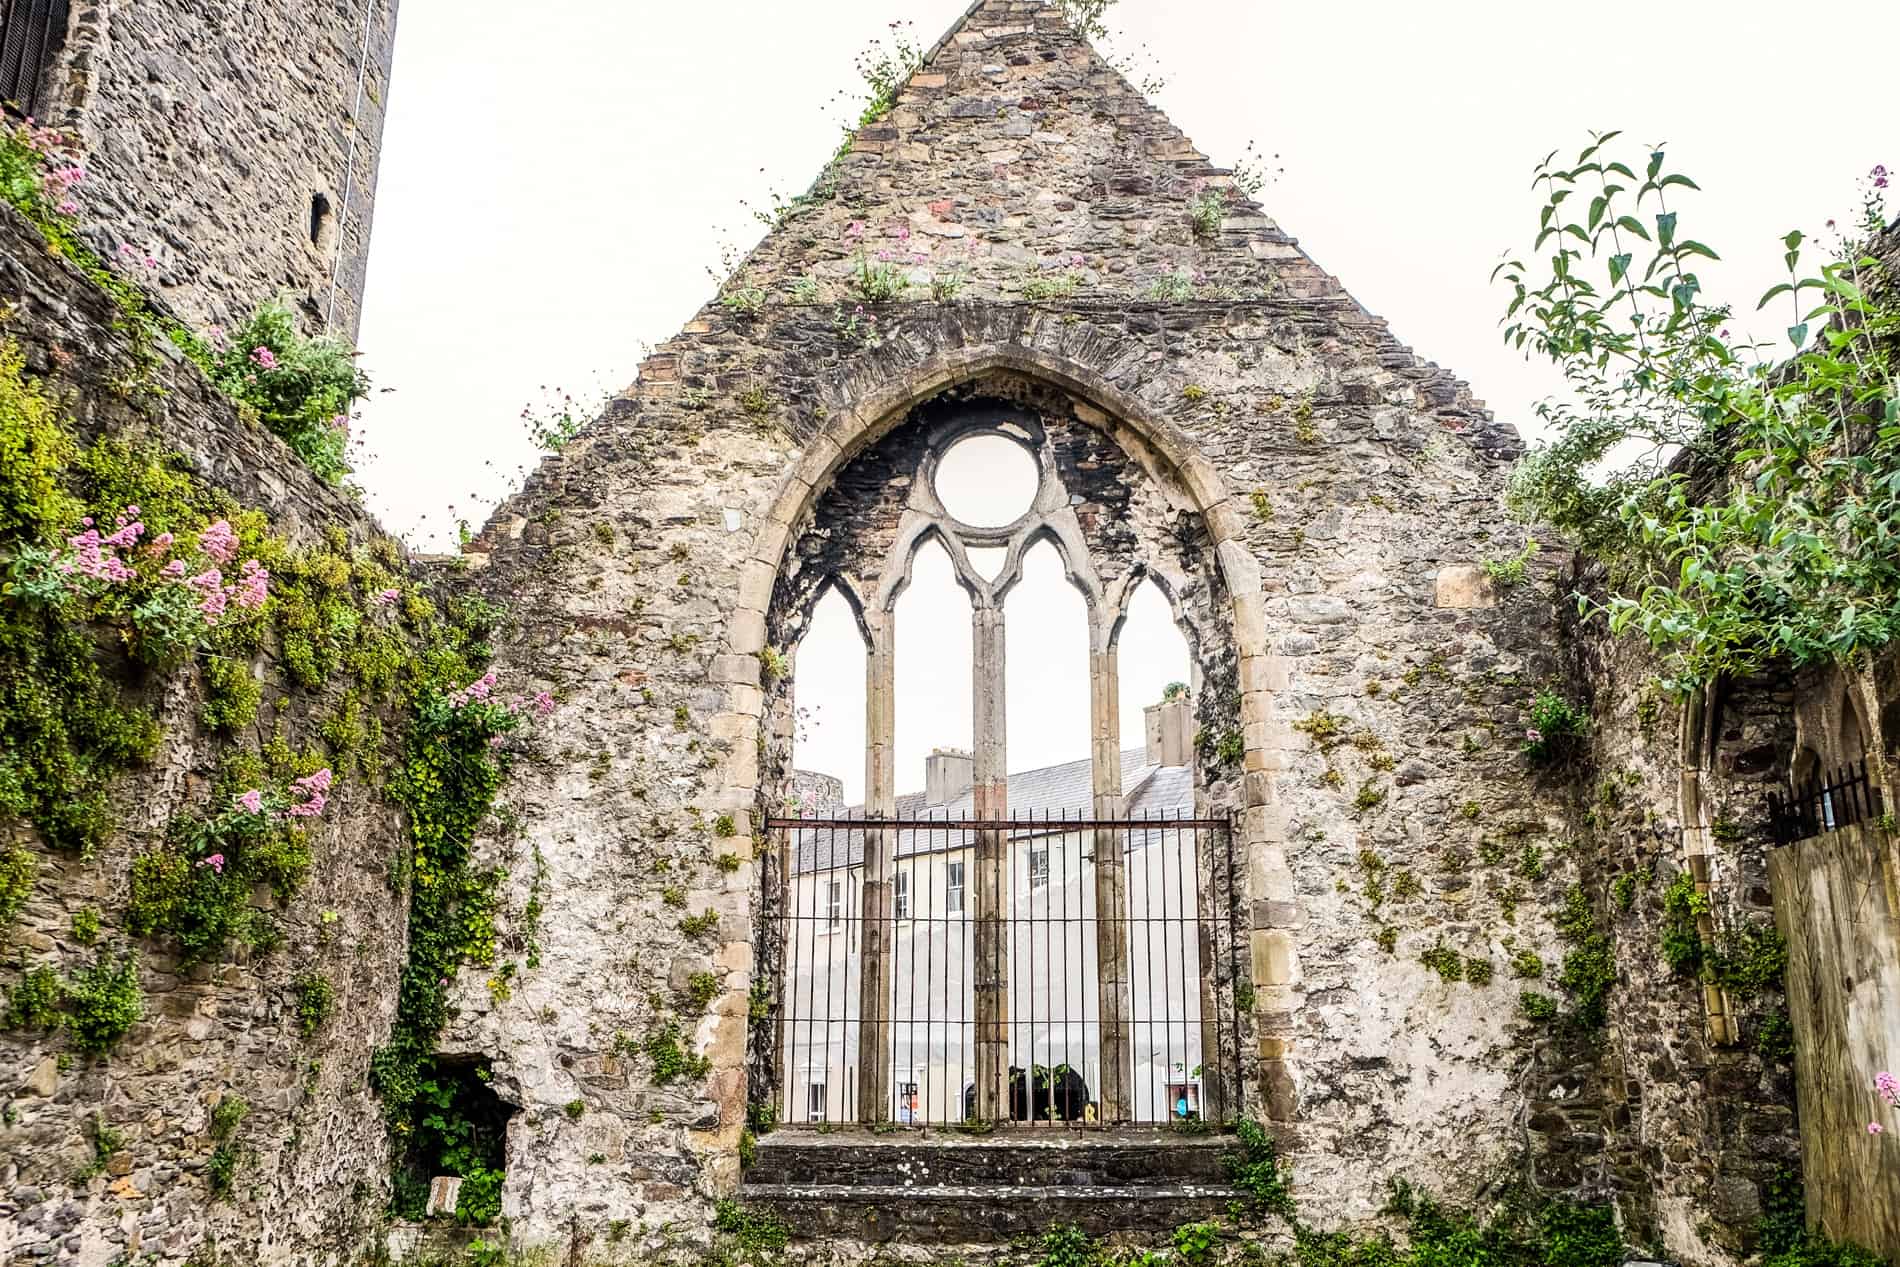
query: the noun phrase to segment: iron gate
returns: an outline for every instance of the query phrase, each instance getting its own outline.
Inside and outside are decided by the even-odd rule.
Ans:
[[[782,1123],[888,1122],[923,1125],[981,1120],[1047,1124],[1226,1120],[1239,1115],[1244,1097],[1240,1008],[1240,892],[1229,825],[1223,820],[1155,817],[1106,819],[1038,813],[1007,818],[772,818],[767,821],[777,853],[777,995],[769,1021]]]

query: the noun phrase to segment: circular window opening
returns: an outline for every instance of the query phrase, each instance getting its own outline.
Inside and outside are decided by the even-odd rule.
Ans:
[[[935,491],[944,508],[957,520],[973,527],[994,528],[1012,524],[1032,507],[1038,487],[1037,464],[1023,446],[998,434],[981,434],[958,441],[942,456],[935,479]]]

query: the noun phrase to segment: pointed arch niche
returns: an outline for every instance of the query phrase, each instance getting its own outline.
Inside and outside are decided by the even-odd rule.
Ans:
[[[1122,701],[1121,643],[1133,605],[1136,656],[1156,645],[1156,613],[1175,627],[1177,649],[1161,672],[1191,687],[1192,733],[1205,737],[1180,755],[1191,773],[1196,817],[1240,816],[1242,847],[1266,833],[1270,783],[1245,774],[1243,727],[1265,728],[1265,663],[1257,566],[1237,541],[1223,548],[1210,520],[1230,510],[1206,505],[1211,473],[1171,463],[1134,430],[1063,386],[1013,368],[992,367],[898,409],[861,433],[806,490],[784,524],[782,546],[760,632],[767,659],[792,670],[765,683],[760,801],[768,813],[793,800],[795,710],[815,706],[834,719],[839,710],[814,697],[794,667],[820,598],[834,592],[847,599],[865,646],[863,815],[893,817],[903,774],[897,739],[921,724],[897,711],[916,699],[954,714],[942,720],[968,737],[971,815],[1002,819],[1008,810],[1009,734],[1009,681],[1023,691],[1043,656],[1075,663],[1074,724],[1056,723],[1089,758],[1091,809],[1097,819],[1124,813],[1122,750],[1142,747],[1147,737],[1124,722],[1154,700]],[[864,940],[855,987],[867,1001],[888,994],[889,957],[871,942],[891,920],[895,868],[877,831],[865,831],[859,890]],[[979,444],[1010,447],[1029,474],[1013,483],[1002,477],[961,519],[946,506],[937,475]],[[1264,964],[1279,978],[1247,983],[1247,994],[1285,986],[1286,955],[1263,958],[1246,929],[1230,926],[1207,951],[1222,979],[1208,984],[1230,1003],[1252,966]],[[762,972],[781,958],[769,943],[789,861],[776,848],[765,853],[757,909]],[[1066,578],[1064,615],[1027,614],[1036,604],[1009,601],[1027,577]],[[1094,851],[1097,890],[1113,895],[1125,884],[1118,848]],[[946,572],[962,592],[961,613],[942,600],[940,575],[930,604],[906,594],[933,572]],[[855,1102],[873,1106],[889,1102],[867,1047]],[[1229,867],[1228,910],[1251,910],[1246,889],[1259,866]],[[773,1041],[763,1026],[755,1032],[752,1078],[779,1081],[760,1049]],[[1256,700],[1242,699],[1243,656],[1236,638],[1247,639]],[[962,696],[941,680],[953,674],[968,681],[969,719],[958,716]],[[943,632],[958,619],[967,623],[967,657],[941,653],[966,641]],[[1153,668],[1143,660],[1129,677],[1147,691]],[[1007,1063],[1009,1053],[983,1055],[979,1038],[978,1068]],[[936,690],[914,690],[913,671],[938,678]],[[1116,1071],[1104,1069],[1103,1098],[1114,1103]],[[1237,602],[1226,578],[1237,569],[1246,590]],[[1027,764],[1054,764],[1047,752],[1033,752]],[[1104,1036],[1121,1020],[1103,1012]]]

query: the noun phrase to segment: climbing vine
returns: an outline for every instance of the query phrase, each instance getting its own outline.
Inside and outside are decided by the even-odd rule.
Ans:
[[[422,1070],[449,1015],[448,989],[462,963],[488,965],[494,961],[501,871],[473,866],[470,852],[478,826],[488,814],[507,767],[503,739],[521,723],[517,708],[492,696],[495,677],[490,672],[457,692],[428,687],[417,694],[408,751],[393,792],[408,810],[410,857],[410,935],[408,959],[400,981],[397,1014],[389,1040],[372,1055],[371,1078],[393,1127],[400,1133],[411,1130]]]

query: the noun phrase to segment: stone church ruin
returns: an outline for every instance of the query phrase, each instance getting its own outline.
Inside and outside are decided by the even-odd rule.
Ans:
[[[1866,1131],[1867,1086],[1900,1055],[1900,904],[1893,823],[1900,678],[1895,660],[1723,682],[1682,704],[1658,696],[1648,649],[1576,619],[1571,591],[1601,582],[1561,547],[1528,552],[1514,582],[1486,566],[1530,537],[1503,507],[1504,480],[1524,446],[1453,374],[1415,353],[1094,49],[1061,3],[975,0],[675,337],[448,560],[412,556],[316,470],[198,328],[232,326],[283,291],[286,348],[355,335],[395,6],[254,4],[234,23],[198,6],[19,2],[0,18],[0,87],[75,138],[15,144],[85,155],[100,244],[155,205],[178,247],[129,290],[73,216],[25,195],[0,208],[0,563],[11,570],[0,636],[0,992],[0,1261],[14,1263],[642,1262],[995,1258],[1054,1229],[1178,1252],[1204,1226],[1234,1262],[1312,1231],[1393,1229],[1395,1190],[1436,1210],[1575,1210],[1609,1247],[1728,1267],[1751,1258],[1776,1217],[1900,1257],[1900,1135]],[[933,719],[927,762],[900,769],[898,659],[935,645],[901,605],[923,557],[942,553],[969,617],[969,718]],[[801,661],[821,602],[842,602],[864,655],[862,772],[800,768]],[[1007,666],[1085,659],[1087,747],[1063,762],[1011,760]],[[1120,639],[1143,587],[1158,593],[1187,650],[1178,690],[1124,701]],[[1002,445],[1028,491],[1000,523],[963,518],[942,470],[963,445]],[[1037,552],[1052,552],[1084,615],[1072,647],[1009,612]],[[1526,707],[1540,689],[1575,699],[1590,725],[1567,764],[1526,758]],[[213,106],[277,120],[227,191]],[[1664,957],[1687,938],[1751,950],[1754,974],[1679,974]],[[174,646],[152,612],[184,584],[199,622]],[[154,79],[189,87],[160,110]]]

